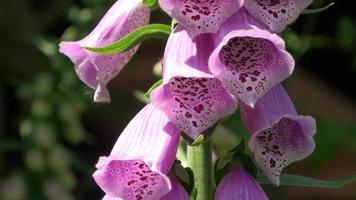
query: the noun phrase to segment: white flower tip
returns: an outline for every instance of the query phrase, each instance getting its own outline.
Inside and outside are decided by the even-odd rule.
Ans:
[[[108,90],[106,87],[107,86],[102,86],[99,84],[95,92],[94,97],[94,102],[99,103],[110,103],[111,100],[109,91]]]

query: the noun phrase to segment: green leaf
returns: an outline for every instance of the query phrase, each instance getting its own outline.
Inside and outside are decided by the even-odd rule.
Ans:
[[[311,187],[322,188],[331,189],[335,189],[343,187],[352,183],[356,180],[356,176],[350,178],[331,181],[321,180],[316,179],[302,176],[283,173],[280,178],[280,185],[290,186]],[[266,176],[261,173],[258,173],[257,177],[257,181],[262,184],[272,184],[268,179]]]
[[[176,175],[180,180],[181,181],[190,186],[192,185],[191,180],[193,178],[191,178],[189,173],[187,172],[186,168],[185,168],[181,165],[180,161],[176,161],[174,165],[174,170]]]
[[[160,86],[162,85],[163,81],[163,79],[160,80],[153,84],[149,90],[148,90],[144,96],[148,99],[149,99],[152,92]]]
[[[144,26],[137,29],[127,35],[126,36],[110,45],[103,47],[100,48],[84,47],[85,48],[96,53],[105,55],[114,54],[120,53],[128,50],[134,47],[140,43],[147,39],[154,38],[158,38],[167,39],[171,32],[171,28],[169,25],[161,24],[150,24],[145,26]]]
[[[159,6],[158,1],[156,0],[143,0],[143,3],[151,9],[152,11],[158,8]]]
[[[336,3],[331,3],[321,8],[313,9],[305,9],[303,12],[302,10],[302,14],[316,14],[324,11],[328,9],[334,5]]]

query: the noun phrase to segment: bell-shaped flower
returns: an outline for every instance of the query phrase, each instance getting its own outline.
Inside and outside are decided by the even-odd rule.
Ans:
[[[293,71],[295,63],[291,55],[285,49],[285,44],[282,38],[277,35],[264,30],[264,26],[255,20],[248,14],[244,8],[242,8],[223,25],[215,39],[217,46],[213,52],[209,60],[209,67],[212,73],[223,79],[232,94],[249,106],[253,107],[256,102],[274,86],[289,76]]]
[[[249,143],[249,147],[254,154],[254,158],[259,166],[272,183],[279,185],[280,174],[285,167],[296,161],[304,159],[312,153],[315,147],[313,136],[316,132],[316,125],[315,120],[311,117],[298,115],[293,103],[284,89],[281,85],[277,85],[273,89],[257,102],[256,106],[252,108],[242,103],[240,105],[241,116],[246,127],[251,136]]]
[[[208,34],[198,36],[192,39],[184,29],[177,27],[168,40],[163,61],[163,85],[155,90],[151,95],[151,103],[165,112],[170,120],[175,123],[178,128],[187,136],[193,140],[197,137],[205,130],[216,123],[219,119],[234,112],[237,107],[237,103],[234,97],[225,89],[224,84],[220,79],[216,78],[209,72],[208,65],[208,59],[213,47],[211,36]]]
[[[128,200],[147,199],[158,200],[172,189],[169,178],[167,176],[174,162],[179,141],[180,136],[180,132],[169,120],[163,112],[149,104],[138,113],[127,126],[117,141],[112,151],[108,157],[101,157],[96,165],[97,169],[93,175],[96,182],[107,195],[105,198],[115,198]]]
[[[172,178],[172,177],[170,178],[171,184],[171,190],[166,194],[162,197],[158,199],[160,200],[189,200],[190,198],[188,194],[176,178]],[[116,197],[112,197],[106,194],[102,200],[123,200],[123,199]]]
[[[215,196],[215,200],[268,200],[267,196],[261,187],[247,171],[241,167],[236,167],[222,179],[218,186]]]
[[[268,26],[271,31],[276,32],[280,32],[284,30],[286,26],[290,24],[295,21],[303,10],[311,4],[314,0],[255,0],[244,0],[244,6],[253,17]]]
[[[125,52],[113,55],[99,55],[83,48],[86,47],[103,47],[112,43],[120,39],[129,33],[138,28],[145,25],[149,22],[150,14],[150,10],[147,6],[143,4],[142,0],[118,0],[110,9],[91,33],[82,40],[71,42],[60,42],[60,52],[68,56],[75,65],[75,70],[81,80],[90,87],[96,90],[94,97],[95,102],[110,102],[110,96],[107,87],[108,82],[116,76],[130,60],[139,47],[137,46]]]
[[[167,13],[186,29],[191,37],[204,33],[215,33],[219,28],[221,24],[236,12],[242,5],[243,0],[215,0],[211,1],[203,0],[159,0],[160,6]]]

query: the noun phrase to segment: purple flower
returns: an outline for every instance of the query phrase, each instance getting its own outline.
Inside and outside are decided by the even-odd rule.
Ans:
[[[295,21],[299,15],[305,8],[311,4],[313,0],[254,0],[244,0],[244,6],[249,12],[252,16],[263,23],[268,26],[271,31],[276,32],[281,32],[288,25]]]
[[[284,40],[277,35],[264,30],[264,26],[255,20],[246,12],[242,7],[239,12],[229,19],[220,29],[215,39],[217,46],[213,52],[209,60],[209,67],[212,73],[216,74],[216,76],[224,80],[231,93],[246,104],[253,107],[256,102],[274,86],[289,76],[293,71],[295,63],[291,55],[285,49]]]
[[[236,167],[228,174],[222,179],[216,191],[215,200],[268,200],[268,198],[261,187],[248,172],[244,169],[240,167]]]
[[[190,198],[188,194],[184,188],[179,182],[176,177],[171,177],[171,181],[172,187],[171,191],[161,198],[160,200],[189,200]]]
[[[257,102],[254,108],[252,108],[242,103],[240,105],[241,116],[245,125],[251,136],[249,143],[250,148],[254,154],[254,157],[257,163],[272,183],[279,185],[279,178],[283,168],[296,161],[304,159],[312,153],[315,147],[313,136],[316,131],[316,127],[315,120],[309,116],[299,116],[291,100],[284,89],[281,85],[277,85],[273,89]]]
[[[139,27],[146,25],[149,21],[150,15],[150,9],[142,3],[142,0],[119,0],[110,9],[92,32],[82,40],[71,42],[60,42],[60,52],[63,53],[69,57],[75,65],[76,72],[81,80],[90,87],[96,90],[94,97],[95,102],[110,102],[110,96],[107,87],[108,82],[116,76],[129,61],[135,53],[139,46],[137,46],[125,52],[114,55],[99,55],[84,49],[83,47],[102,47],[110,44],[118,40]]]
[[[166,12],[173,18],[177,20],[188,32],[191,37],[204,33],[215,33],[219,29],[220,25],[238,10],[242,5],[243,0],[212,0],[208,1],[204,0],[159,0],[160,5],[162,9]]]
[[[111,153],[108,157],[101,157],[96,165],[97,169],[93,176],[97,183],[107,195],[106,198],[119,198],[127,200],[138,199],[159,199],[170,191],[172,187],[169,179],[167,176],[174,162],[179,141],[180,136],[180,132],[168,119],[164,113],[149,104],[138,113],[128,125],[120,136]]]
[[[208,59],[213,47],[211,36],[208,34],[198,36],[193,39],[189,37],[188,32],[179,26],[170,37],[166,47],[163,63],[163,85],[155,90],[151,95],[151,103],[165,112],[170,120],[191,139],[194,139],[201,134],[204,130],[213,125],[221,118],[234,112],[237,107],[237,103],[233,96],[226,90],[222,81],[211,74],[208,68]]]

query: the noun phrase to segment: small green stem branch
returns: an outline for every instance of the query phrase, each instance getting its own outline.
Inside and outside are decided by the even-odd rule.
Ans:
[[[214,190],[213,172],[212,161],[212,149],[211,140],[206,141],[197,146],[187,146],[188,166],[194,171],[194,186],[197,191],[197,196],[196,200],[213,200]]]

